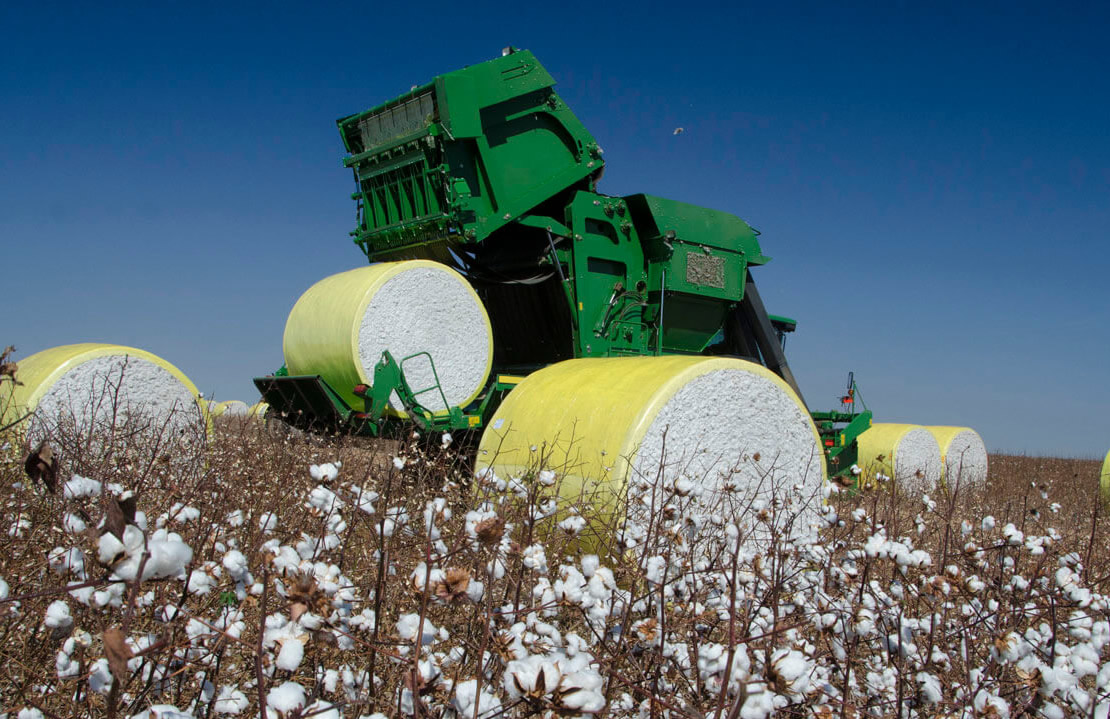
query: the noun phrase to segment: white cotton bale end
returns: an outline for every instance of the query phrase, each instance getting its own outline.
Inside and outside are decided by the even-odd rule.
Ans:
[[[217,416],[243,418],[247,417],[250,411],[250,406],[244,402],[239,400],[230,400],[219,403],[220,410]]]
[[[467,406],[482,390],[489,375],[493,352],[492,330],[483,304],[465,278],[447,266],[424,259],[376,264],[333,275],[314,284],[298,300],[288,317],[283,340],[285,363],[290,375],[319,374],[353,407],[361,407],[363,402],[352,393],[355,385],[373,383],[373,368],[387,349],[397,362],[422,351],[430,354],[449,406]],[[403,366],[410,387],[417,391],[435,384],[428,357],[415,357]],[[436,391],[421,394],[417,401],[434,411],[447,409]],[[391,404],[394,412],[403,409],[395,393]]]
[[[929,426],[925,428],[933,435],[940,449],[942,466],[941,480],[954,489],[959,487],[978,486],[985,483],[988,471],[988,454],[984,443],[978,433],[968,427],[948,426]]]
[[[928,429],[918,425],[887,423],[875,423],[859,437],[858,465],[864,470],[864,482],[874,482],[879,472],[894,480],[904,490],[930,490],[940,482],[942,464],[939,444]]]
[[[176,429],[199,425],[203,415],[196,386],[174,365],[150,352],[126,346],[95,343],[83,343],[56,347],[32,355],[18,362],[17,377],[20,384],[4,383],[0,388],[0,407],[4,408],[4,424],[30,414],[24,431],[31,442],[35,442],[59,428],[72,428],[84,434],[102,431],[113,423],[128,418],[148,417],[153,420],[152,427],[157,432],[167,421]]]
[[[790,387],[766,368],[740,359],[684,356],[661,357],[588,358],[563,361],[527,376],[503,401],[482,436],[476,464],[506,478],[537,470],[539,461],[560,475],[559,492],[568,501],[589,494],[593,503],[612,511],[626,495],[630,482],[642,477],[652,481],[659,475],[665,487],[682,480],[695,484],[700,490],[715,492],[726,485],[749,497],[800,485],[816,507],[825,478],[825,466],[819,437],[807,410]]]

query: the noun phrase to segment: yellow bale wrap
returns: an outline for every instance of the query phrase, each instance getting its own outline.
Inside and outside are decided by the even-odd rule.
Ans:
[[[270,409],[270,405],[264,401],[260,401],[250,406],[248,414],[249,418],[265,422],[267,418],[267,414]]]
[[[942,467],[939,445],[931,433],[919,425],[892,423],[874,423],[859,438],[858,466],[863,470],[862,481],[865,485],[874,484],[877,474],[881,473],[906,487],[933,488],[939,481]]]
[[[397,361],[422,350],[431,354],[449,403],[460,406],[468,405],[482,390],[493,360],[492,330],[482,303],[465,278],[446,266],[426,259],[375,264],[336,274],[317,282],[300,297],[288,317],[282,342],[286,366],[291,375],[320,375],[353,407],[362,407],[363,401],[351,392],[356,384],[372,384],[374,364],[378,361],[381,349],[388,349]],[[404,368],[410,384],[415,391],[432,384],[431,375],[420,376],[427,359],[420,358]],[[443,409],[442,403],[429,392],[418,399],[431,409]],[[453,368],[460,362],[469,363],[464,378]]]
[[[1100,485],[1102,496],[1105,502],[1110,506],[1110,451],[1108,451],[1103,463],[1101,470],[1100,481]]]
[[[732,455],[719,457],[728,468],[740,464],[742,453],[750,464],[752,454],[762,453],[764,470],[774,465],[779,438],[790,435],[816,457],[807,467],[810,481],[817,485],[825,480],[819,437],[806,410],[791,388],[780,378],[760,365],[736,359],[693,356],[602,358],[574,359],[551,365],[526,377],[503,401],[482,437],[477,458],[477,468],[491,468],[501,476],[520,475],[535,468],[542,453],[545,467],[561,476],[560,494],[566,499],[591,494],[597,506],[610,507],[624,495],[631,475],[639,470],[653,475],[662,456],[638,457],[642,446],[659,446],[659,437],[644,439],[658,416],[681,391],[713,373],[738,372],[761,387],[750,396],[702,395],[682,410],[690,413],[707,443]],[[772,416],[766,416],[766,436],[746,431],[735,418],[750,418],[750,427],[758,427],[769,395]],[[669,461],[684,451],[703,451],[676,441],[665,444]],[[682,436],[681,427],[671,427],[675,437]],[[802,483],[803,478],[795,476],[789,481]]]
[[[3,411],[3,423],[7,424],[26,414],[35,412],[43,399],[55,386],[58,382],[87,363],[94,363],[105,358],[135,359],[154,365],[164,371],[181,385],[190,397],[188,401],[189,405],[176,408],[182,411],[192,411],[199,394],[195,386],[184,373],[167,361],[147,351],[131,347],[100,343],[81,343],[56,347],[33,354],[18,362],[17,377],[19,385],[8,382],[0,383],[0,407]],[[157,397],[160,391],[170,396],[181,388],[173,387],[149,387],[147,397]],[[123,403],[133,399],[138,402],[143,400],[124,396],[119,398]],[[102,384],[111,378],[97,375]],[[100,400],[95,397],[90,400],[95,402]]]
[[[959,478],[961,484],[980,484],[986,480],[988,465],[988,457],[982,439],[972,428],[955,426],[926,426],[938,444],[941,455],[941,481],[948,482],[950,478]]]

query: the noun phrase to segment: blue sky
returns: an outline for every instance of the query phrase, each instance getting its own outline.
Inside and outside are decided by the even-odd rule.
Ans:
[[[175,363],[211,396],[255,401],[251,377],[281,366],[281,337],[287,313],[301,292],[322,276],[360,265],[364,258],[347,236],[355,217],[335,119],[393,97],[434,75],[496,56],[508,44],[533,50],[558,81],[558,90],[606,151],[605,193],[653,193],[736,213],[762,231],[763,252],[775,258],[756,277],[769,311],[799,319],[787,352],[810,406],[832,408],[851,369],[878,420],[975,426],[992,450],[1100,458],[1110,446],[1110,104],[1110,7],[1104,4],[878,3],[836,8],[823,4],[516,3],[504,11],[433,2],[385,8],[370,3],[265,5],[156,2],[97,9],[90,5],[6,3],[0,8],[0,262],[3,269],[0,344],[16,344],[21,354],[78,341],[106,341],[143,347]]]

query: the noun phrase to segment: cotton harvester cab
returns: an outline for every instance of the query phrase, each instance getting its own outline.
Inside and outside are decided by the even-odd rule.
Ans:
[[[282,372],[255,380],[265,399],[291,422],[378,434],[406,422],[446,430],[482,429],[519,379],[549,365],[570,359],[673,355],[739,357],[764,366],[802,396],[784,355],[784,335],[796,328],[792,320],[767,314],[751,270],[767,262],[754,229],[732,214],[644,194],[615,197],[597,192],[605,164],[599,144],[554,91],[554,80],[530,52],[509,50],[501,57],[440,76],[387,103],[337,121],[348,154],[343,163],[354,172],[358,220],[352,237],[371,263],[430,260],[452,268],[469,282],[487,311],[493,336],[492,370],[486,389],[468,405],[430,412],[406,378],[405,359],[385,353],[372,378],[354,391],[363,407],[342,398],[352,388],[330,386],[328,374]],[[845,471],[855,460],[855,438],[870,425],[870,413],[813,413],[831,474]],[[389,397],[399,398],[406,412],[390,412]]]

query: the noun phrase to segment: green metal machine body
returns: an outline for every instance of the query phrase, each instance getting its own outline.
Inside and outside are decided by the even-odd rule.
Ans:
[[[784,356],[784,337],[796,323],[766,313],[750,270],[766,263],[755,229],[732,214],[650,195],[608,196],[596,190],[605,166],[600,146],[554,91],[554,80],[530,52],[509,50],[504,56],[440,76],[389,102],[337,121],[354,177],[358,222],[351,235],[370,262],[420,258],[440,261],[465,275],[483,300],[494,331],[494,380],[480,400],[454,417],[424,415],[412,393],[399,392],[411,416],[430,427],[480,426],[512,383],[499,382],[500,375],[522,375],[553,362],[579,357],[691,354],[733,355],[761,363],[784,378],[802,396]],[[837,473],[851,466],[860,423],[853,414],[818,420]],[[403,373],[385,374],[371,396],[405,388]],[[345,410],[381,425],[382,408],[368,395],[366,411]],[[275,390],[271,397],[260,377],[256,382],[268,400],[290,401]]]

